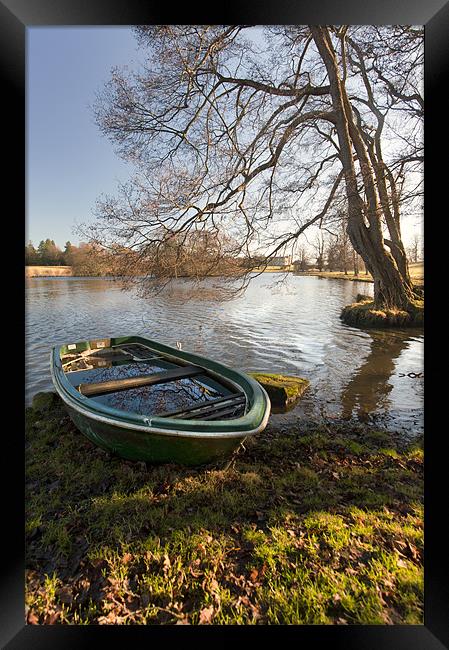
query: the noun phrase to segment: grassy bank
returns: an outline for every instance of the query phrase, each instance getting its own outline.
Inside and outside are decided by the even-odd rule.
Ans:
[[[422,446],[406,444],[397,434],[341,424],[317,423],[304,430],[301,425],[284,428],[272,421],[264,433],[248,441],[229,467],[185,468],[173,465],[151,467],[114,458],[94,446],[78,433],[55,398],[49,408],[27,409],[26,442],[26,532],[27,536],[26,603],[28,624],[390,624],[423,622],[422,521]]]
[[[74,274],[71,266],[25,266],[25,277],[32,277],[70,276]],[[309,271],[301,272],[299,271],[295,274],[302,275],[313,275],[326,278],[335,279],[344,279],[352,281],[365,282],[373,282],[371,275],[363,273],[355,274],[352,270],[345,274],[344,272],[316,271]],[[423,286],[424,282],[424,266],[423,261],[409,265],[411,279],[419,286]],[[285,273],[293,271],[293,266],[285,267],[273,266],[269,266],[265,268],[255,269],[255,272],[280,273]],[[98,278],[106,276],[99,274]]]
[[[25,277],[47,277],[68,276],[72,276],[72,266],[25,266]]]
[[[414,327],[423,327],[424,323],[424,300],[417,299],[411,303],[408,311],[397,309],[379,309],[375,305],[372,297],[358,294],[355,303],[345,306],[342,311],[340,317],[345,323],[357,327],[367,328]]]
[[[369,274],[354,274],[353,272],[349,272],[346,274],[343,272],[311,272],[306,275],[315,275],[319,277],[331,279],[342,279],[352,281],[363,282],[367,282],[372,283],[374,278]]]
[[[304,275],[314,275],[320,277],[334,279],[344,279],[352,281],[365,282],[373,282],[372,275],[364,273],[355,274],[352,270],[347,273],[334,271],[335,272],[325,271],[320,272],[318,271],[309,271],[299,274]],[[424,286],[424,262],[410,263],[409,268],[411,278],[417,286]]]

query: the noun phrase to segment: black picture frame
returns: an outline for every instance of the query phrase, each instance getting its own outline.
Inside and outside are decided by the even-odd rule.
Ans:
[[[3,558],[0,588],[0,644],[9,650],[23,649],[76,648],[132,639],[140,643],[173,640],[184,642],[226,644],[230,642],[251,643],[258,639],[277,640],[280,632],[284,642],[300,645],[319,642],[326,647],[408,650],[438,650],[449,646],[449,576],[445,534],[447,461],[445,457],[443,407],[444,375],[438,375],[436,360],[444,367],[444,346],[432,332],[433,323],[437,321],[441,298],[434,281],[447,254],[443,249],[445,240],[440,234],[445,215],[443,193],[447,181],[446,167],[440,162],[439,151],[445,151],[449,50],[449,4],[440,0],[377,1],[366,4],[356,0],[322,0],[316,3],[279,0],[252,6],[248,3],[219,5],[204,15],[188,4],[170,12],[143,0],[91,0],[83,3],[66,0],[0,0],[0,60],[3,78],[2,101],[6,114],[3,123],[4,189],[13,200],[3,219],[4,237],[11,227],[19,229],[13,244],[7,247],[14,260],[12,267],[18,278],[23,278],[22,248],[25,237],[25,219],[21,220],[19,205],[26,207],[25,162],[25,134],[26,28],[39,25],[45,26],[220,23],[231,24],[425,24],[425,98],[426,104],[425,137],[426,149],[425,188],[426,310],[425,327],[431,335],[426,337],[425,459],[425,617],[423,626],[281,626],[270,626],[256,629],[251,626],[215,626],[169,628],[137,626],[26,626],[24,612],[24,569],[23,482],[24,447],[17,416],[3,432],[3,454],[11,471],[2,473],[6,482],[3,493]],[[13,290],[19,306],[4,322],[17,338],[23,332],[23,292]],[[22,413],[20,379],[12,384],[19,404],[14,412],[8,395],[2,403],[9,413]],[[14,351],[7,368],[18,366],[17,341]]]

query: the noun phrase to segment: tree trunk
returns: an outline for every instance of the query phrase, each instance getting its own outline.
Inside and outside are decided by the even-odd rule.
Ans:
[[[367,271],[372,275],[374,282],[374,304],[376,308],[383,309],[398,309],[409,311],[416,296],[413,289],[413,285],[405,281],[396,264],[391,254],[382,247],[379,246],[370,248],[360,248],[358,251],[364,260]]]
[[[374,281],[374,298],[375,308],[408,310],[414,297],[413,286],[407,273],[402,274],[392,254],[385,248],[381,225],[382,201],[379,202],[375,174],[361,134],[355,121],[344,84],[341,80],[336,57],[329,33],[325,27],[313,26],[311,31],[320,54],[325,64],[329,79],[332,102],[336,117],[336,127],[340,150],[340,157],[343,166],[348,204],[348,224],[347,231],[351,242],[355,250],[362,258]],[[362,199],[358,186],[354,158],[354,149],[357,156],[363,183],[362,189],[367,201]]]

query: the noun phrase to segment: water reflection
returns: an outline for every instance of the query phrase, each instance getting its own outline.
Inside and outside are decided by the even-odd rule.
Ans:
[[[363,419],[367,415],[390,410],[394,406],[392,402],[392,392],[395,386],[394,376],[398,379],[397,368],[397,363],[403,352],[409,349],[411,342],[417,340],[414,336],[403,332],[375,331],[367,334],[371,337],[370,350],[360,367],[353,374],[350,380],[342,390],[340,399],[342,408],[342,417],[348,417],[356,415]],[[422,372],[421,362],[414,372]]]
[[[102,394],[101,393],[90,395],[86,393],[90,399],[120,410],[146,415],[182,410],[197,405],[205,404],[209,401],[223,395],[198,379],[182,378],[165,383],[139,386],[123,391],[117,390]],[[69,382],[77,388],[88,385],[157,374],[172,369],[177,366],[153,356],[146,359],[134,360],[130,359],[130,354],[118,349],[106,349],[92,353],[88,351],[80,355],[68,353],[61,358]],[[140,348],[139,344],[127,348]]]

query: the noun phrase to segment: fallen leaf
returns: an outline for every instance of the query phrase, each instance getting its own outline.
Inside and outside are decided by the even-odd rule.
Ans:
[[[166,574],[171,567],[171,562],[169,556],[166,554],[164,554],[163,570]]]
[[[404,548],[406,546],[406,542],[403,541],[399,539],[395,539],[393,545],[400,546],[402,548]]]
[[[48,625],[52,625],[53,624],[57,621],[60,616],[60,612],[52,612],[48,614],[47,614],[45,618],[44,619],[44,624]]]
[[[210,607],[203,608],[200,613],[199,622],[199,624],[210,624],[213,616],[214,610],[213,606],[208,606]]]
[[[254,620],[257,620],[261,619],[262,615],[260,610],[257,607],[250,603],[252,614]]]
[[[407,546],[413,559],[415,560],[419,559],[420,555],[418,548],[410,543],[411,542],[407,541]]]
[[[111,624],[115,624],[117,620],[117,616],[114,612],[110,612],[107,616],[103,616],[98,618],[98,624],[103,625]]]
[[[32,625],[39,624],[39,619],[35,612],[32,610],[28,613],[27,622],[29,624],[34,624]]]
[[[257,580],[259,573],[258,569],[254,568],[251,573],[250,575],[250,579],[253,583]]]

